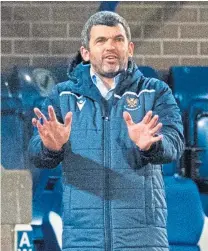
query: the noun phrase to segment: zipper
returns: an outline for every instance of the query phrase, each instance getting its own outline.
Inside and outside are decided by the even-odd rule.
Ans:
[[[110,184],[109,177],[109,170],[108,170],[110,167],[110,139],[109,128],[110,122],[109,117],[105,115],[103,118],[104,128],[104,168],[106,168],[105,177],[105,184],[104,191],[105,195],[104,196],[105,200],[104,205],[104,214],[105,234],[105,249],[106,251],[110,251],[111,249],[111,233],[110,228],[111,230],[110,211],[110,202],[109,197],[110,199],[109,192],[109,182]]]

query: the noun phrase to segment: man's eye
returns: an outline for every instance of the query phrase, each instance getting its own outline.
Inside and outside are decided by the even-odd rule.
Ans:
[[[120,42],[124,41],[123,37],[118,37],[117,36],[116,41]]]
[[[101,43],[105,42],[105,39],[103,38],[99,39],[95,42],[97,43]]]

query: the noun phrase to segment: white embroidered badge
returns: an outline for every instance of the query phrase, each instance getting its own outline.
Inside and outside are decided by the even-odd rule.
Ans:
[[[81,99],[77,101],[77,104],[80,111],[82,110],[85,104],[86,100]]]

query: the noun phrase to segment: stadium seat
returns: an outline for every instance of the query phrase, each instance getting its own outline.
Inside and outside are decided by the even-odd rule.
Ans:
[[[142,72],[145,77],[159,78],[158,74],[156,70],[149,66],[138,66],[139,70]]]
[[[195,137],[195,144],[193,145],[196,145],[198,150],[196,154],[196,159],[192,158],[193,167],[192,169],[196,170],[196,181],[198,185],[201,192],[201,198],[205,214],[208,216],[208,110],[207,108],[206,112],[198,113],[195,120],[195,129],[194,133]]]
[[[182,169],[185,176],[192,178],[198,184],[201,194],[203,194],[202,198],[203,207],[207,210],[204,212],[208,215],[207,207],[208,201],[208,188],[207,181],[208,167],[207,163],[208,159],[208,133],[208,120],[207,116],[208,108],[208,90],[207,86],[208,68],[207,66],[188,66],[190,67],[182,66],[175,66],[170,69],[170,76],[169,80],[171,85],[173,89],[173,93],[176,99],[181,110],[184,124],[186,144],[186,149],[183,158],[183,162]]]
[[[190,67],[182,66],[175,66],[170,68],[170,73],[169,84],[172,86],[174,95],[177,100],[182,112],[187,111],[191,101],[194,99],[207,99],[207,85],[208,67],[196,66],[188,66]]]
[[[5,169],[24,169],[25,147],[23,133],[23,120],[22,105],[20,100],[16,98],[6,97],[1,97],[1,136],[2,134],[1,143],[1,163]]]
[[[61,178],[62,174],[61,169],[61,165],[60,165],[53,169],[42,169],[39,176],[38,184],[37,184],[33,198],[32,207],[33,205],[33,219],[31,223],[33,228],[34,238],[37,247],[41,242],[44,249],[42,250],[50,250],[59,251],[61,243],[60,237],[61,235],[60,231],[62,230],[61,223],[61,219],[62,209],[61,205],[62,195],[62,185]],[[52,225],[55,224],[55,226]]]
[[[62,249],[62,228],[63,228],[62,224],[62,220],[59,214],[51,210],[44,218],[43,222],[43,226],[42,226],[44,238],[45,250],[61,251]]]
[[[196,163],[199,177],[200,177],[204,178],[208,180],[208,164],[207,166],[208,158],[208,99],[196,99],[198,100],[193,100],[190,105],[189,114],[188,121],[189,119],[189,125],[188,132],[190,140],[189,140],[191,146],[199,148],[198,155],[197,163]]]
[[[206,251],[206,242],[208,235],[208,219],[205,215],[203,211],[201,203],[198,189],[195,183],[190,179],[175,175],[176,176],[168,176],[164,178],[166,194],[168,213],[167,226],[168,234],[168,238],[170,246],[170,251]]]
[[[204,193],[205,194],[201,193],[200,196],[202,203],[203,209],[207,217],[208,217],[208,197],[207,199],[208,195]]]
[[[208,93],[207,84],[206,80],[208,76],[208,67],[196,66],[188,66],[190,67],[182,66],[175,66],[170,68],[169,85],[172,86],[172,90],[181,111],[185,127],[184,126],[185,131],[185,135],[187,146],[191,146],[190,140],[192,136],[189,133],[189,123],[193,123],[187,119],[194,119],[189,116],[190,110],[193,105],[201,100],[208,100]]]

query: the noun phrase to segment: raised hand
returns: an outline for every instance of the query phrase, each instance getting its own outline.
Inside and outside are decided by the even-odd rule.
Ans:
[[[34,118],[32,120],[33,125],[37,127],[39,134],[44,145],[44,146],[50,150],[58,151],[61,150],[62,146],[68,141],[70,134],[71,130],[72,118],[72,112],[68,112],[65,117],[65,121],[64,124],[61,123],[57,121],[56,115],[52,106],[48,106],[48,111],[49,117],[48,121],[47,119],[44,115],[38,108],[34,108],[34,111],[38,119]],[[43,123],[40,122],[41,119]]]
[[[145,151],[150,149],[151,145],[156,142],[162,140],[162,135],[156,135],[156,134],[162,127],[162,123],[158,123],[158,115],[156,115],[152,117],[152,111],[149,111],[144,117],[142,121],[136,124],[133,121],[130,114],[128,112],[124,112],[123,115],[125,121],[128,129],[129,136],[131,139],[140,149]]]

